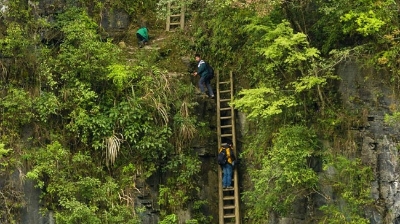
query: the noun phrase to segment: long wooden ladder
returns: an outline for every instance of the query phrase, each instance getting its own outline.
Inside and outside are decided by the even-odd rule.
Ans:
[[[167,10],[166,27],[166,31],[170,31],[174,28],[175,28],[179,25],[182,30],[184,28],[185,20],[185,5],[183,1],[178,1],[174,3],[168,2],[167,5]]]
[[[234,109],[229,104],[233,99],[233,76],[231,71],[229,74],[229,81],[221,81],[219,71],[217,71],[216,79],[217,85],[216,98],[217,96],[217,123],[218,145],[218,150],[222,144],[231,141],[233,144],[233,150],[237,158],[235,124],[235,116]],[[222,175],[223,175],[221,167],[218,168],[219,192],[219,224],[225,224],[232,223],[241,224],[239,205],[238,173],[237,168],[234,168],[233,173],[233,189],[222,189]]]

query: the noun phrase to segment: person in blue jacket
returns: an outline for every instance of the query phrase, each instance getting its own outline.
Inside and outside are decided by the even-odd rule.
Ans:
[[[225,164],[221,166],[223,174],[222,181],[223,188],[233,188],[232,183],[233,168],[234,168],[236,160],[233,149],[233,144],[231,143],[224,143],[220,148],[218,152],[220,153],[223,150],[225,150],[225,152],[227,160]]]
[[[209,70],[207,65],[204,60],[202,60],[199,54],[195,54],[195,59],[197,63],[198,61],[198,67],[197,72],[194,72],[194,76],[199,75],[200,77],[199,83],[199,87],[201,92],[201,94],[205,94],[204,84],[207,87],[208,91],[208,95],[210,98],[214,98],[214,96],[212,88],[210,83],[209,74]]]
[[[142,26],[136,33],[136,35],[138,39],[139,47],[143,47],[149,40],[148,29],[144,26]]]

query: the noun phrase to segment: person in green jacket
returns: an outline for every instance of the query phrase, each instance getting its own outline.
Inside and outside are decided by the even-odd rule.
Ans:
[[[139,46],[140,48],[144,46],[146,43],[147,45],[148,39],[149,41],[148,29],[144,26],[142,26],[136,33],[136,35],[138,39]]]

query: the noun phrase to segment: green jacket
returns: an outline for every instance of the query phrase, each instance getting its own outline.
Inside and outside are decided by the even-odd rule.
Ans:
[[[148,31],[146,27],[142,27],[136,32],[139,34],[147,41],[149,40]]]
[[[202,60],[200,60],[198,64],[198,69],[197,74],[201,77],[205,77],[208,73],[208,69],[206,63]]]

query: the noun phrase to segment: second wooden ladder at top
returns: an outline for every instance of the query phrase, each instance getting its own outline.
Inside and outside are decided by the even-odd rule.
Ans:
[[[183,1],[175,3],[168,2],[167,5],[167,10],[166,27],[166,31],[170,31],[174,30],[174,28],[180,27],[180,29],[183,29],[185,24],[185,6]]]

